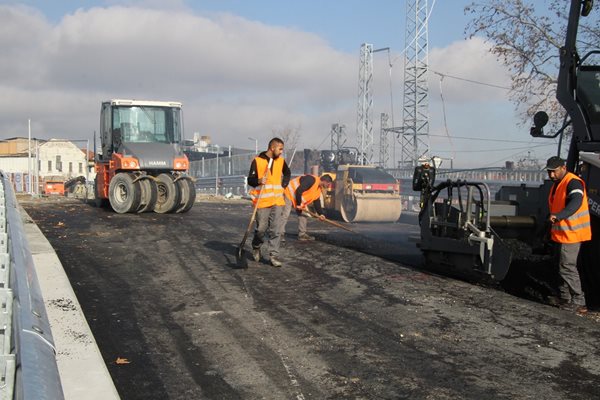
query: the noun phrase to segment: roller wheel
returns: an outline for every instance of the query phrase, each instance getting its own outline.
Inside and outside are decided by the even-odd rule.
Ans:
[[[156,183],[151,179],[142,179],[139,181],[141,189],[141,200],[140,205],[137,211],[139,213],[149,212],[154,210],[158,197],[158,189]]]
[[[357,212],[357,205],[356,198],[351,195],[344,195],[341,206],[341,216],[345,222],[352,222],[355,220]]]
[[[112,179],[109,186],[109,198],[110,204],[114,211],[121,214],[132,212],[136,212],[139,206],[141,197],[141,190],[139,182],[134,182],[135,178],[135,175],[128,173],[118,173]]]
[[[94,206],[98,207],[99,208],[106,207],[108,204],[107,199],[101,198],[100,194],[98,193],[100,192],[99,187],[98,181],[98,177],[97,174],[94,180]]]
[[[156,213],[167,213],[175,211],[180,204],[181,192],[177,184],[174,180],[174,178],[171,174],[163,173],[157,176],[158,199],[154,209]]]
[[[189,211],[193,206],[195,201],[196,195],[196,189],[193,181],[189,179],[180,179],[176,182],[181,193],[181,201],[178,208],[176,210],[177,213],[184,213]]]

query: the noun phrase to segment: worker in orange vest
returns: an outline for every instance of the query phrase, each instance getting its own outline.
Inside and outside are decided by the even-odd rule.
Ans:
[[[298,224],[298,239],[302,241],[314,240],[315,238],[307,234],[307,216],[303,211],[312,203],[315,210],[318,215],[320,220],[324,220],[325,218],[320,201],[322,190],[328,190],[332,184],[332,180],[331,176],[326,174],[320,178],[312,175],[305,175],[292,179],[285,190],[285,202],[280,233],[282,239],[285,234],[285,227],[292,209],[296,209],[297,214],[299,219]]]
[[[567,171],[564,160],[559,157],[555,156],[548,159],[546,167],[550,178],[554,183],[551,189],[548,200],[550,213],[549,220],[551,224],[550,239],[560,245],[559,273],[563,281],[560,287],[560,300],[562,308],[568,309],[581,314],[587,313],[584,294],[581,285],[581,281],[577,267],[577,260],[581,243],[582,242],[591,240],[591,233],[590,216],[588,208],[588,201],[584,181],[576,175]]]
[[[268,231],[268,261],[275,267],[281,267],[282,263],[278,259],[280,240],[280,227],[283,208],[285,204],[284,191],[290,180],[291,172],[283,157],[284,143],[280,138],[272,138],[268,145],[268,150],[260,153],[252,162],[247,180],[248,184],[255,188],[249,192],[255,206],[257,206],[255,234],[252,243],[252,254],[255,261],[260,261],[261,255],[261,247],[265,240],[265,235]]]

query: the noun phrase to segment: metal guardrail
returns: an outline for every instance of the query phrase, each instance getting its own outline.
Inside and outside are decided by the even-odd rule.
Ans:
[[[15,195],[7,175],[0,171],[0,359],[0,399],[33,400],[59,400],[64,398],[55,356],[55,348],[33,261],[25,235]]]
[[[206,177],[202,177],[196,178],[196,189],[198,193],[217,195],[225,195],[229,193],[235,195],[244,196],[248,196],[248,187],[246,184],[246,176],[240,175],[234,175],[236,176]]]

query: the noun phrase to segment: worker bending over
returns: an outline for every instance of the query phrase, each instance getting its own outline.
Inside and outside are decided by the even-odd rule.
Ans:
[[[285,234],[285,227],[292,209],[295,209],[299,219],[298,224],[298,239],[302,241],[314,240],[313,236],[308,235],[307,230],[307,216],[304,212],[309,204],[313,204],[316,212],[319,216],[320,221],[325,219],[320,201],[322,190],[328,190],[332,184],[332,179],[330,175],[324,175],[320,178],[312,175],[303,175],[292,179],[285,190],[285,203],[280,232],[282,238]]]
[[[577,260],[580,248],[581,242],[591,240],[591,230],[587,196],[584,182],[576,175],[567,171],[564,160],[559,157],[555,156],[548,159],[546,167],[549,177],[554,183],[551,189],[548,200],[550,213],[549,220],[552,225],[550,235],[551,240],[559,244],[560,249],[559,273],[562,280],[560,288],[560,299],[562,307],[582,314],[587,312],[585,305],[585,299],[577,266]]]
[[[269,141],[268,150],[259,154],[252,162],[247,180],[248,184],[255,188],[249,192],[253,202],[257,208],[255,233],[252,243],[252,254],[255,261],[260,261],[261,255],[261,247],[265,240],[265,235],[268,231],[268,261],[275,267],[281,267],[282,263],[278,259],[280,240],[280,229],[283,208],[285,204],[284,191],[290,180],[291,172],[283,157],[284,143],[280,138],[274,138]]]

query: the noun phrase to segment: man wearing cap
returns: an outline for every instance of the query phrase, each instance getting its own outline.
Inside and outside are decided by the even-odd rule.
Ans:
[[[560,250],[559,273],[563,281],[560,287],[560,298],[563,308],[573,310],[579,313],[586,313],[585,298],[581,286],[581,282],[577,267],[577,260],[581,242],[591,240],[591,230],[587,196],[584,182],[576,175],[567,171],[564,160],[559,157],[555,156],[547,160],[546,169],[550,178],[554,183],[550,191],[548,201],[550,213],[549,220],[552,225],[550,235],[552,241],[560,244]]]

